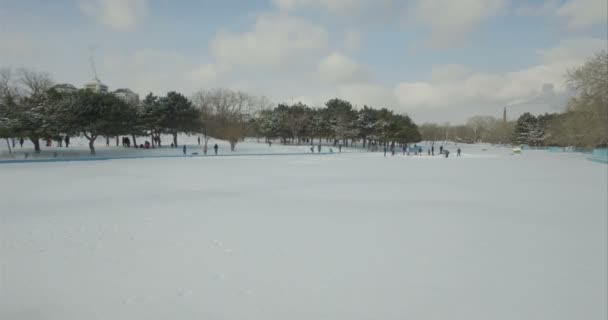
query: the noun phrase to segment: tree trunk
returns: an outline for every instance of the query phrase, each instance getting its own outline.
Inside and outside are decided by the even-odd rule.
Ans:
[[[96,153],[95,154],[94,142],[96,138],[97,137],[92,136],[90,140],[89,138],[89,145],[90,153],[91,155],[95,155]]]
[[[9,138],[6,138],[6,141],[9,152],[9,154],[12,154],[12,150],[10,145]]]
[[[35,151],[35,153],[39,153],[41,152],[39,139],[37,138],[30,138],[30,139],[34,145]]]
[[[176,148],[177,148],[178,144],[177,146],[177,132],[173,132],[173,143]]]

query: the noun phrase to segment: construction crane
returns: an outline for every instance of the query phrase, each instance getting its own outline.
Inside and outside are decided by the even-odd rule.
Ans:
[[[92,46],[90,46],[89,49],[90,49],[90,53],[89,60],[90,64],[94,77],[95,80],[99,82],[100,82],[96,69],[95,63],[94,60],[94,49],[96,49]]]

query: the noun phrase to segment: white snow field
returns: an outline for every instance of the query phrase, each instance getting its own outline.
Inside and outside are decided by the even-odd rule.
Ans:
[[[328,155],[163,158],[73,162],[0,164],[0,319],[277,319],[390,319],[498,319],[605,320],[607,316],[608,165],[589,161],[585,155],[527,151],[519,156],[511,156],[509,150],[476,145],[464,147],[464,156],[457,159],[452,145],[450,158],[397,156],[384,158],[381,153],[347,153]]]

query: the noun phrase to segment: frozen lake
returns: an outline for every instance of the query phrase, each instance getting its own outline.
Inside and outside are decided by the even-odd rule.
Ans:
[[[584,155],[528,151],[513,157],[508,150],[466,145],[463,158],[453,157],[456,148],[450,145],[451,158],[390,156],[373,153],[347,153],[330,155],[213,157],[16,164],[0,164],[0,319],[406,319],[572,319],[603,320],[607,318],[608,165],[589,161]]]

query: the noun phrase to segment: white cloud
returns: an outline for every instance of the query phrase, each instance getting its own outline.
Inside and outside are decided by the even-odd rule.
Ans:
[[[147,0],[81,0],[80,5],[81,11],[86,14],[86,15],[95,19],[102,24],[115,29],[132,29],[142,23],[148,11]]]
[[[347,84],[337,86],[337,96],[348,100],[355,105],[361,107],[364,105],[372,106],[378,108],[393,108],[398,105],[396,98],[391,89],[379,85],[371,84]]]
[[[461,0],[457,1],[449,0],[416,0],[411,3],[407,10],[406,18],[415,22],[427,28],[431,31],[430,45],[437,47],[451,44],[462,39],[468,32],[472,31],[475,27],[489,18],[498,14],[507,6],[507,0]]]
[[[592,38],[588,37],[583,37],[579,38],[575,38],[563,39],[558,46],[551,48],[538,50],[538,52],[543,61],[551,62],[568,61],[574,60],[574,62],[580,61],[581,57],[585,57],[606,48],[607,43],[605,39]]]
[[[346,51],[353,52],[359,50],[362,45],[363,40],[361,35],[360,33],[352,29],[345,32],[343,39],[344,44],[343,45]]]
[[[462,73],[463,68],[451,66],[434,70],[443,70],[439,74],[446,74],[445,70],[452,70],[456,70],[457,77],[433,76],[429,82],[404,82],[397,85],[395,89],[395,93],[401,106],[405,108],[437,108],[491,105],[521,105],[525,102],[533,101],[538,104],[543,97],[550,98],[560,94],[567,94],[568,90],[564,80],[564,76],[568,69],[580,65],[593,53],[605,47],[605,41],[591,38],[563,40],[557,47],[538,51],[542,62],[536,66],[506,73]],[[448,76],[455,72],[449,71]]]
[[[594,26],[592,25],[605,24],[608,20],[608,2],[605,0],[569,0],[557,9],[556,14],[559,17],[565,19],[567,28],[579,29]]]
[[[569,29],[584,29],[598,25],[606,24],[608,21],[608,2],[605,0],[568,0],[561,3],[556,0],[547,0],[541,5],[536,7],[532,6],[524,6],[516,9],[515,12],[520,15],[528,16],[547,16],[554,17],[562,21],[564,26]]]
[[[373,6],[377,6],[390,3],[393,0],[315,0],[273,0],[273,2],[280,10],[295,10],[299,8],[311,7],[314,8],[320,8],[335,13],[344,13],[351,14],[355,12],[359,13],[365,9]]]
[[[431,73],[431,81],[436,82],[446,82],[459,80],[464,78],[472,72],[466,67],[461,65],[453,64],[449,64],[447,65],[433,66]]]
[[[225,31],[218,33],[211,44],[211,50],[217,62],[226,65],[281,67],[291,63],[296,63],[298,59],[321,51],[328,46],[328,33],[322,28],[314,25],[303,19],[282,15],[261,15],[257,19],[253,30],[242,33],[236,33]]]
[[[414,24],[426,28],[431,34],[429,44],[435,47],[441,47],[452,44],[462,39],[465,35],[473,30],[481,23],[489,18],[498,14],[507,7],[508,0],[411,0],[407,1],[399,0],[272,0],[280,10],[292,11],[302,8],[311,8],[324,10],[334,14],[346,16],[354,21],[353,16],[362,16],[365,22],[376,21],[383,24],[390,23],[410,25]]]
[[[370,76],[369,72],[362,66],[352,59],[340,53],[334,52],[329,55],[320,61],[319,66],[319,74],[322,80],[340,84],[345,83],[366,82],[369,80]]]

